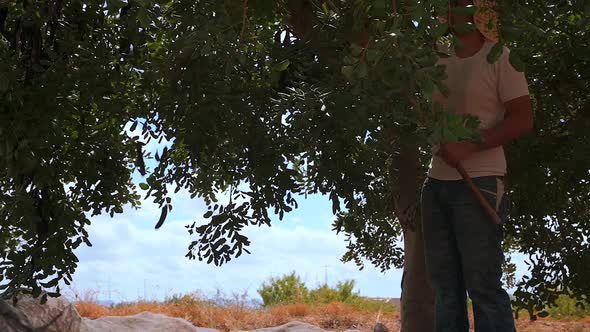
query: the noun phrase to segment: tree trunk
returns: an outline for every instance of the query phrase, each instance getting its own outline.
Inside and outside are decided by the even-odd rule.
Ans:
[[[419,196],[421,184],[424,178],[421,171],[418,146],[414,144],[401,144],[396,162],[398,171],[396,185],[398,195],[396,195],[396,214],[403,226],[404,246],[404,268],[402,280],[401,311],[401,332],[425,332],[434,330],[434,296],[426,275],[423,241],[419,218]]]
[[[433,292],[429,284],[426,276],[422,235],[420,230],[408,230],[404,232],[404,252],[405,252],[401,302],[401,332],[411,332],[434,331],[434,299]]]

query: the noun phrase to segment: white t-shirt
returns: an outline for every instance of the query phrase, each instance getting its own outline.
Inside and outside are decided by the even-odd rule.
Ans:
[[[447,79],[443,81],[449,89],[448,99],[436,90],[432,98],[441,104],[448,110],[462,114],[471,114],[479,117],[481,130],[496,126],[503,120],[505,112],[504,103],[516,98],[529,94],[527,82],[524,73],[516,71],[509,61],[509,50],[505,47],[500,58],[493,64],[487,63],[487,56],[494,44],[493,42],[486,41],[480,50],[472,56],[467,58],[459,58],[452,51],[450,57],[440,59],[438,63],[446,65]],[[506,160],[502,146],[476,153],[461,162],[468,174],[472,177],[496,175],[501,176],[506,174]],[[462,178],[458,171],[444,162],[440,157],[435,155],[440,146],[436,145],[432,150],[433,155],[427,176],[442,180],[458,180]]]

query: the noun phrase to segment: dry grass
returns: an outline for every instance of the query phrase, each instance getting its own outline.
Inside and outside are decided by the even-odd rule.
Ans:
[[[75,303],[76,308],[80,315],[91,319],[95,319],[100,317],[109,315],[109,309],[93,302],[87,301],[80,301]]]
[[[91,301],[82,301],[76,302],[76,308],[83,317],[94,319],[104,316],[123,316],[132,315],[146,311],[184,319],[190,322],[196,326],[213,328],[225,331],[236,330],[250,330],[281,325],[295,320],[309,323],[327,330],[342,331],[348,329],[357,329],[363,331],[371,331],[376,321],[378,313],[374,310],[360,309],[349,304],[341,303],[320,304],[316,305],[302,304],[294,304],[275,306],[270,308],[250,309],[240,302],[226,305],[220,305],[204,300],[199,300],[189,296],[165,303],[151,302],[140,302],[125,304],[110,308],[99,305]],[[521,318],[517,322],[518,331],[525,332],[590,332],[590,317],[586,317],[576,321],[557,321],[550,319],[542,319],[532,322],[525,318]],[[399,330],[399,312],[387,312],[380,315],[380,321],[393,332]]]
[[[369,330],[374,325],[377,313],[357,309],[350,305],[342,303],[334,303],[311,306],[307,304],[293,304],[257,309],[249,309],[241,305],[218,306],[202,301],[179,301],[175,303],[140,302],[127,304],[109,308],[88,301],[76,302],[76,307],[81,316],[93,319],[104,316],[123,316],[132,315],[146,311],[184,319],[197,326],[219,329],[224,331],[237,330],[248,330],[281,325],[296,320],[312,324],[327,329],[335,330],[356,329]],[[398,326],[399,313],[387,313],[381,315],[381,321],[388,326]]]
[[[517,330],[520,332],[590,332],[590,324],[579,321],[572,321],[568,322],[547,320],[546,319],[534,321],[530,321],[527,319],[521,319],[517,321]]]

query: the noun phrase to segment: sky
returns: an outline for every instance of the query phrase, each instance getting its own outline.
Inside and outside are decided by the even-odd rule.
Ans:
[[[335,285],[337,281],[356,280],[356,290],[365,296],[378,297],[400,297],[401,270],[392,270],[382,273],[368,263],[362,271],[353,263],[342,263],[341,258],[346,251],[347,242],[342,234],[338,235],[331,230],[333,219],[330,201],[324,196],[316,195],[298,199],[299,207],[280,221],[276,217],[272,226],[250,226],[245,233],[251,241],[250,252],[219,267],[183,257],[192,239],[184,227],[196,220],[201,220],[207,206],[201,199],[192,199],[183,191],[173,196],[173,208],[162,228],[155,230],[154,226],[161,212],[156,205],[146,200],[138,211],[129,207],[123,213],[112,218],[107,215],[92,218],[92,223],[88,230],[93,247],[81,246],[76,252],[80,261],[71,291],[83,296],[93,295],[101,300],[122,301],[133,301],[141,298],[160,300],[172,295],[196,292],[211,296],[219,290],[228,295],[247,293],[250,298],[259,299],[257,289],[271,277],[279,277],[295,271],[309,288],[313,288],[327,281],[329,285]]]

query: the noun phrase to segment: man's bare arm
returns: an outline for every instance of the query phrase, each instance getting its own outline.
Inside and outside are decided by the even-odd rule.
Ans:
[[[506,114],[504,120],[499,124],[492,128],[484,130],[482,134],[484,143],[479,145],[479,150],[481,151],[507,144],[524,134],[525,134],[533,130],[533,113],[531,100],[529,94],[509,101],[505,103]]]
[[[464,141],[443,144],[437,153],[449,166],[456,167],[458,163],[472,155],[474,153],[483,151],[503,145],[507,144],[533,129],[533,111],[530,96],[526,95],[521,97],[516,98],[505,103],[506,114],[504,120],[496,126],[482,131],[483,141],[482,145]]]

